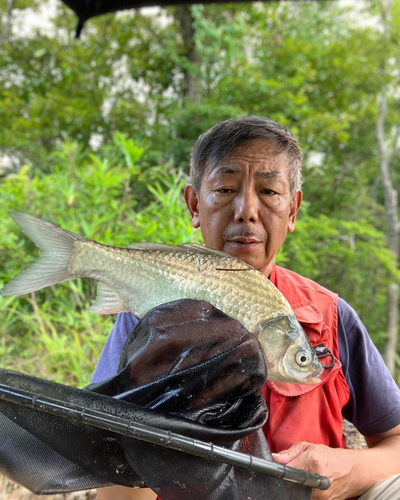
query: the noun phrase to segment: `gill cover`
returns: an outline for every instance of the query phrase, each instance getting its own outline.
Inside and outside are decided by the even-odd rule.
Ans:
[[[296,317],[294,316],[279,316],[263,322],[258,336],[267,360],[269,368],[268,380],[277,381],[286,381],[290,380],[291,383],[314,384],[319,382],[318,376],[322,373],[323,367],[319,360],[313,348],[306,337],[302,328]],[[262,345],[266,338],[269,338],[268,345]]]

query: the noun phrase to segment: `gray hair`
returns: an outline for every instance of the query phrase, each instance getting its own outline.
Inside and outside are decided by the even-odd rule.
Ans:
[[[204,171],[208,169],[212,169],[220,162],[232,156],[239,150],[255,140],[262,140],[274,147],[273,154],[277,155],[283,152],[287,154],[291,170],[290,177],[290,189],[292,196],[296,190],[301,189],[301,170],[303,159],[303,152],[294,135],[287,129],[282,127],[273,120],[263,117],[248,116],[224,121],[216,125],[198,138],[191,152],[190,171],[190,181],[197,192],[199,192]]]

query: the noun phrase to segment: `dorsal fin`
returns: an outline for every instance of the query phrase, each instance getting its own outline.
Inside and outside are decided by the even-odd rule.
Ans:
[[[230,257],[229,255],[219,250],[217,250],[207,247],[207,246],[195,243],[185,243],[180,246],[185,249],[190,249],[196,252],[198,252],[206,254],[211,254],[226,258]]]
[[[209,248],[204,245],[193,243],[185,243],[181,245],[171,245],[162,243],[146,242],[138,242],[130,244],[125,248],[129,249],[140,250],[144,251],[147,250],[163,250],[187,252],[189,250],[200,252],[208,254],[215,254],[221,256],[226,256],[228,255],[220,251]]]
[[[256,270],[254,267],[237,258],[218,250],[213,249],[201,244],[191,243],[185,243],[179,246],[160,243],[140,242],[131,244],[126,247],[127,249],[145,251],[157,251],[180,252],[184,253],[191,252],[197,254],[212,255],[232,261],[232,267],[221,268],[217,269],[223,271],[235,270],[233,271],[250,270]]]
[[[220,257],[231,258],[240,261],[234,257],[232,257],[222,251],[213,249],[201,244],[193,243],[185,243],[181,245],[170,245],[162,243],[142,242],[134,243],[130,244],[125,248],[129,249],[145,251],[146,250],[164,250],[180,252],[186,253],[188,250],[198,253],[202,253],[210,255],[216,255]]]
[[[145,251],[146,250],[167,250],[178,249],[181,247],[161,243],[143,242],[137,242],[135,243],[129,244],[126,248],[128,249]]]

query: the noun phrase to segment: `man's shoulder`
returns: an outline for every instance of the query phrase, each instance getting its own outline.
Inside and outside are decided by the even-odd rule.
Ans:
[[[346,332],[350,330],[354,324],[363,325],[356,311],[343,299],[333,292],[314,281],[285,268],[275,265],[276,270],[281,280],[290,281],[293,285],[310,289],[313,292],[317,292],[330,298],[337,299],[337,306],[338,316],[341,320],[343,328]]]
[[[279,284],[283,282],[289,283],[293,286],[297,288],[299,287],[314,293],[325,295],[332,299],[337,299],[337,294],[326,288],[316,282],[297,273],[288,269],[275,265],[274,264],[272,274],[275,273],[275,280],[271,282],[276,281],[276,285],[278,289],[280,289]]]

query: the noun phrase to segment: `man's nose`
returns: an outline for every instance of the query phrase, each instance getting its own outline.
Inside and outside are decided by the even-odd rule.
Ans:
[[[238,193],[235,199],[235,213],[234,217],[236,223],[251,222],[257,222],[258,218],[258,202],[257,197],[254,193],[247,190],[245,190],[239,193]]]

